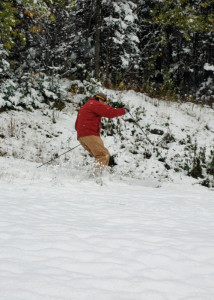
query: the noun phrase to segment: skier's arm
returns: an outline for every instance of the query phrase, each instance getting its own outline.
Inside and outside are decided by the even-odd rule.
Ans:
[[[125,115],[126,111],[124,108],[113,108],[110,106],[103,103],[99,103],[95,106],[96,105],[92,105],[91,109],[98,115],[101,117],[112,118],[118,117],[124,115]]]

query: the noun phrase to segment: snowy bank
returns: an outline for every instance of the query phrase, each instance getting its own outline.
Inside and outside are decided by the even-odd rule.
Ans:
[[[205,106],[196,105],[192,103],[181,103],[165,101],[150,98],[142,94],[131,91],[125,92],[109,90],[105,90],[111,100],[111,104],[130,104],[132,114],[111,120],[103,119],[103,129],[102,133],[103,139],[113,158],[114,174],[139,179],[154,179],[164,182],[178,182],[187,176],[192,177],[192,182],[212,187],[214,183],[214,110]],[[51,108],[46,104],[42,104],[39,109],[28,111],[19,106],[19,111],[13,110],[6,111],[1,113],[0,156],[7,158],[12,157],[38,163],[38,165],[57,157],[78,144],[74,125],[79,107],[87,98],[85,94],[74,94],[68,93],[63,109],[60,111],[55,108]],[[54,165],[60,173],[62,168],[72,170],[86,168],[92,164],[92,160],[83,149],[80,147],[53,161],[49,165],[50,170]],[[64,81],[65,85],[70,83]]]

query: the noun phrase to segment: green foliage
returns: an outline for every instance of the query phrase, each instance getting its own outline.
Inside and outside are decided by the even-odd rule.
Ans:
[[[159,2],[152,13],[152,23],[159,25],[164,28],[171,26],[179,30],[186,39],[189,40],[191,39],[191,34],[198,32],[207,32],[214,31],[214,19],[212,9],[213,4],[213,0],[199,1],[199,5],[197,4],[193,4],[188,0],[175,0],[177,1],[165,0],[167,1]],[[162,42],[166,41],[163,34]]]
[[[48,9],[49,8],[57,7],[69,9],[73,8],[73,7],[75,0],[41,0],[37,1],[31,0],[22,0],[21,2],[23,6],[34,11],[44,11]]]
[[[17,10],[10,1],[6,1],[4,0],[0,2],[0,43],[2,43],[7,50],[10,50],[14,45],[14,37],[17,37],[18,35],[16,28],[16,27],[19,22],[19,21],[16,15]]]
[[[212,175],[214,180],[214,150],[212,151],[211,151],[208,160],[209,158],[208,169],[208,174]]]
[[[36,14],[37,21],[41,19],[39,18],[48,18],[50,21],[55,22],[56,20],[55,8],[70,10],[73,9],[75,0],[41,0],[36,2],[33,0],[21,0],[22,4],[26,9],[29,13],[29,16],[34,17],[34,14]]]
[[[151,96],[174,100],[185,100],[191,97],[198,100],[203,97],[204,101],[208,101],[213,93],[213,75],[211,71],[205,71],[204,64],[213,65],[212,50],[214,27],[214,16],[213,14],[214,4],[213,0],[174,0],[176,1],[167,0],[165,1],[152,1],[150,9],[146,19],[146,23],[142,23],[142,28],[144,29],[142,39],[144,46],[142,50],[144,54],[143,61],[143,90]],[[150,32],[146,32],[147,28],[148,25]]]
[[[4,77],[9,75],[10,71],[10,63],[8,61],[8,54],[6,50],[5,50],[3,45],[1,43],[0,46],[0,79],[4,78]]]
[[[214,89],[213,80],[213,57],[212,52],[213,42],[214,20],[213,10],[214,6],[213,0],[180,0],[170,1],[147,0],[137,1],[114,0],[112,1],[101,1],[101,7],[102,23],[100,28],[99,49],[100,47],[99,64],[100,79],[110,88],[115,87],[122,90],[131,88],[137,91],[144,92],[153,97],[185,101],[189,99],[202,100],[212,106]],[[98,1],[72,0],[1,0],[0,5],[0,44],[3,44],[10,56],[6,59],[0,56],[1,79],[10,77],[8,65],[10,62],[14,77],[20,78],[26,73],[36,73],[43,72],[49,75],[55,73],[73,80],[92,81],[95,75],[95,51],[97,22],[96,11]],[[72,88],[72,93],[83,93],[88,92],[88,87],[80,86]]]
[[[41,31],[37,24],[41,23],[41,20],[47,18],[53,22],[57,21],[56,20],[56,8],[69,10],[73,8],[74,0],[41,0],[36,2],[33,0],[21,0],[19,6],[8,0],[1,0],[0,5],[0,43],[4,45],[4,46],[9,52],[15,44],[15,40],[19,39],[22,45],[26,44],[25,36],[23,27],[23,15],[19,13],[23,10],[25,16],[27,16],[31,19],[34,19],[34,27],[30,29],[32,32],[36,33]]]
[[[164,77],[163,83],[159,91],[160,96],[165,97],[168,99],[175,99],[176,97],[176,84],[172,75],[172,72],[169,70],[165,72]]]
[[[19,82],[10,79],[5,81],[0,87],[0,106],[1,110],[10,109],[21,109],[19,108],[30,109],[39,108],[47,104],[51,108],[55,108],[61,110],[65,107],[65,103],[64,103],[67,99],[68,87],[62,86],[60,81],[58,77],[51,77],[41,73],[42,74],[25,74],[21,79],[21,85]]]

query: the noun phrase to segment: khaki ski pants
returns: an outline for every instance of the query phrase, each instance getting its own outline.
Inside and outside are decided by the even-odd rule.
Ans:
[[[84,148],[86,150],[94,157],[97,163],[97,164],[95,167],[95,171],[102,170],[105,165],[106,167],[109,163],[110,155],[109,150],[104,147],[104,144],[102,140],[99,136],[91,135],[89,136],[81,137],[78,139],[80,143]]]

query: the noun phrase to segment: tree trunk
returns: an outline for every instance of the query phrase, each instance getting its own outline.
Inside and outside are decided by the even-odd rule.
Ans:
[[[100,40],[101,24],[102,20],[101,19],[101,0],[96,0],[95,17],[96,22],[95,33],[95,78],[99,80],[100,76]]]

